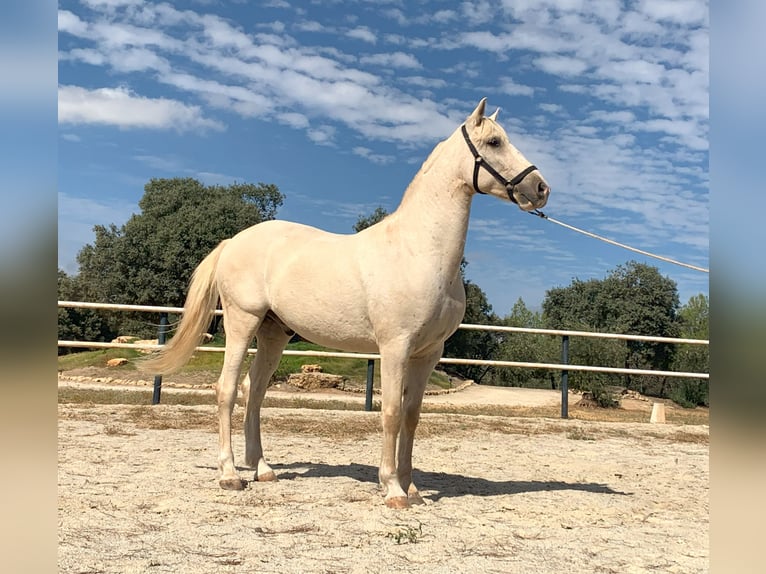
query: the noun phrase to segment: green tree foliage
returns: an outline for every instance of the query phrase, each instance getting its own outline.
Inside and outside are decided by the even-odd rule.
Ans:
[[[501,336],[501,341],[495,357],[498,360],[532,362],[559,362],[556,354],[560,348],[555,337],[546,335],[523,333],[506,333]],[[556,388],[556,373],[552,371],[543,369],[517,368],[493,368],[487,380],[492,384],[502,386],[511,386],[541,388]],[[503,318],[499,323],[505,326],[527,328],[542,328],[542,319],[540,313],[531,311],[520,296],[513,306],[510,314]]]
[[[495,332],[458,329],[445,343],[444,356],[449,357],[477,359],[484,360],[495,359],[500,345],[500,338]],[[466,293],[466,311],[462,322],[472,324],[497,324],[499,319],[494,313],[485,293],[478,285],[466,279],[463,274],[463,280]],[[477,383],[482,383],[489,370],[488,367],[477,365],[444,365],[445,371],[468,379],[472,379]]]
[[[103,314],[96,310],[77,308],[58,308],[58,340],[99,341],[111,340],[116,334],[110,327]],[[84,299],[77,277],[68,276],[63,270],[58,269],[57,284],[58,300],[76,301]],[[59,348],[59,354],[65,354],[71,352],[73,348]]]
[[[709,340],[709,299],[701,293],[690,298],[686,305],[682,306],[679,312],[680,326],[680,336],[684,338]],[[709,390],[708,379],[682,379],[676,383],[671,391],[671,398],[683,406],[709,405]],[[673,370],[688,372],[709,372],[709,346],[697,345],[680,345],[675,355],[673,363]]]
[[[357,221],[352,228],[357,233],[377,223],[385,218],[389,214],[382,206],[378,206],[370,215],[359,215]]]
[[[666,337],[677,337],[679,333],[677,314],[680,305],[676,283],[669,278],[661,276],[657,268],[644,264],[630,262],[623,266],[619,266],[607,276],[603,283],[608,328],[620,333]],[[628,351],[624,365],[629,368],[669,370],[677,346],[671,343],[646,342],[630,340],[626,344]],[[635,388],[646,394],[657,394],[663,397],[668,380],[652,376],[639,376],[626,375],[625,380],[626,388]]]
[[[207,186],[192,178],[151,179],[139,203],[141,213],[134,214],[122,227],[96,225],[94,243],[85,246],[78,254],[79,271],[78,282],[85,297],[92,301],[152,305],[182,306],[191,274],[204,257],[221,241],[252,225],[274,218],[283,198],[277,187],[271,184],[240,184]],[[137,316],[133,329],[146,327],[146,315]],[[127,323],[129,316],[122,314]]]
[[[631,261],[612,270],[604,280],[573,281],[569,287],[552,289],[547,292],[543,305],[543,317],[546,328],[584,330],[667,337],[678,337],[680,332],[679,299],[675,282],[661,275],[656,267]],[[659,370],[671,370],[678,346],[668,343],[663,343],[576,338],[570,342],[570,361],[575,363]],[[675,387],[678,379],[631,375],[622,376],[588,373],[570,373],[570,381],[575,388],[601,387],[620,384],[627,388],[635,388],[643,393],[658,396],[669,396]]]

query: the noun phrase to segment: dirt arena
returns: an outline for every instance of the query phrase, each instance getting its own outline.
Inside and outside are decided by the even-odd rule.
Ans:
[[[264,440],[267,457],[280,478],[276,483],[249,483],[245,492],[220,491],[216,477],[217,425],[213,406],[154,406],[59,404],[59,572],[80,573],[184,572],[188,574],[237,572],[326,573],[443,572],[511,573],[556,572],[707,572],[709,520],[708,427],[424,413],[415,446],[415,477],[427,504],[396,512],[385,507],[376,482],[380,443],[379,413],[274,408],[264,409]],[[238,462],[243,458],[244,440],[241,431],[233,438]],[[252,479],[252,470],[239,468],[243,478]],[[242,408],[236,407],[235,416],[241,429]]]

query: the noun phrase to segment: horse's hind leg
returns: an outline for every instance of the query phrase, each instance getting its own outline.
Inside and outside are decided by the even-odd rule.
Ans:
[[[257,352],[249,370],[249,377],[250,383],[246,398],[245,430],[246,450],[245,461],[248,466],[256,469],[255,480],[260,481],[276,480],[276,476],[271,468],[264,459],[262,445],[260,427],[260,409],[271,377],[279,364],[282,352],[291,337],[291,333],[287,333],[284,328],[268,316],[256,332],[257,344]]]
[[[236,471],[231,440],[231,419],[237,391],[237,385],[243,361],[246,355],[248,346],[254,333],[261,323],[263,315],[257,316],[249,313],[231,304],[224,303],[224,319],[226,331],[226,344],[222,371],[218,382],[217,395],[219,422],[219,484],[221,488],[229,490],[242,490],[244,486]]]

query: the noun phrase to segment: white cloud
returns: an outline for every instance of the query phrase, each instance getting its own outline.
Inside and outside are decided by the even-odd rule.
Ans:
[[[353,154],[363,157],[376,164],[383,165],[389,164],[394,162],[396,158],[394,156],[376,153],[368,147],[358,146],[351,149]]]
[[[671,3],[666,0],[643,0],[640,4],[640,10],[655,20],[686,24],[701,24],[708,22],[708,4],[703,0],[673,0]]]
[[[114,9],[120,7],[141,5],[144,0],[81,0],[82,3],[92,8],[99,8]]]
[[[325,26],[318,22],[314,21],[301,21],[295,25],[295,29],[299,31],[306,32],[320,32],[325,31]]]
[[[479,1],[462,2],[460,6],[462,15],[473,25],[480,25],[490,21],[496,14],[497,9],[495,3],[491,3],[486,0],[477,0]]]
[[[286,113],[277,115],[277,120],[281,122],[294,128],[307,128],[310,124],[308,119],[305,115],[297,113],[291,112]]]
[[[588,117],[591,121],[605,122],[610,123],[628,124],[635,121],[636,117],[634,113],[626,110],[614,111],[595,110],[591,112]]]
[[[87,23],[83,22],[78,16],[67,10],[58,10],[58,31],[80,36],[87,34],[88,27]]]
[[[603,77],[620,84],[644,83],[651,84],[657,84],[661,82],[667,71],[663,65],[645,61],[646,60],[613,60],[598,67],[595,73],[598,77]]]
[[[336,131],[335,127],[328,125],[323,125],[317,127],[311,128],[307,131],[308,137],[315,143],[321,145],[333,145],[333,141]]]
[[[401,52],[393,52],[391,53],[383,53],[368,55],[360,57],[359,62],[362,64],[370,64],[382,66],[388,68],[407,68],[418,69],[423,67],[414,56]]]
[[[435,22],[442,23],[447,23],[458,19],[458,15],[454,10],[438,10],[431,15],[431,20]]]
[[[554,113],[558,114],[564,112],[565,108],[562,105],[558,104],[544,103],[540,103],[539,106],[541,109],[548,113]]]
[[[564,56],[544,56],[534,60],[534,64],[546,73],[568,77],[569,76],[579,76],[589,68],[586,63],[578,59]]]
[[[447,86],[447,82],[440,78],[431,78],[423,76],[405,76],[397,78],[402,82],[412,85],[425,88],[434,89],[443,88]]]
[[[361,26],[350,30],[346,32],[346,35],[351,38],[357,39],[368,43],[375,44],[377,41],[377,37],[367,26]]]
[[[205,118],[198,106],[190,106],[177,101],[163,98],[149,98],[137,95],[124,88],[100,88],[92,90],[76,86],[59,86],[58,93],[59,124],[91,124],[116,126],[122,128],[173,129],[181,131],[205,129],[223,130],[223,125],[219,122]]]
[[[504,94],[515,96],[515,95],[530,96],[534,96],[534,89],[529,86],[519,84],[508,78],[504,78],[500,84],[500,89]]]

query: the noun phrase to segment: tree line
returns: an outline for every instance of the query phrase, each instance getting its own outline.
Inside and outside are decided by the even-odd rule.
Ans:
[[[95,240],[77,254],[78,271],[74,276],[58,270],[58,299],[149,305],[183,306],[186,287],[197,264],[221,241],[254,224],[274,218],[285,198],[274,184],[240,184],[207,186],[192,178],[150,179],[139,203],[141,212],[132,216],[123,226],[94,226]],[[661,275],[656,267],[631,261],[608,272],[604,279],[574,280],[567,286],[548,289],[540,311],[531,311],[520,297],[507,315],[496,314],[481,287],[465,277],[466,259],[460,267],[467,299],[465,323],[708,339],[709,298],[700,293],[681,306],[675,282]],[[708,372],[708,346],[572,337],[569,350],[569,363],[661,370]],[[467,358],[559,363],[561,358],[560,336],[458,330],[445,344],[445,356]],[[633,389],[652,396],[668,397],[685,406],[708,405],[708,380],[582,372],[569,372],[569,387],[589,391],[601,404],[608,405],[620,389]],[[59,309],[58,339],[109,341],[120,333],[152,338],[158,329],[145,313],[108,312],[84,309]],[[491,385],[557,388],[559,372],[542,369],[504,368],[464,365],[443,365],[447,373]],[[369,215],[361,215],[352,229],[357,232],[383,219],[388,213],[380,206]],[[223,330],[219,318],[210,330]]]

